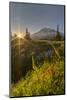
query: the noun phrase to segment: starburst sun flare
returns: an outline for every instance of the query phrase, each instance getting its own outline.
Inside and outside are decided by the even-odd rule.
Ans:
[[[24,38],[24,35],[20,33],[19,34],[18,32],[17,37],[22,38]]]

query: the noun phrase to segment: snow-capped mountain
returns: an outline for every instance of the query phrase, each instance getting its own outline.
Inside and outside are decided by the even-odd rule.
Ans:
[[[31,38],[34,39],[52,39],[56,37],[57,31],[56,31],[53,29],[48,28],[44,28],[39,31],[31,35]],[[61,37],[62,35],[62,33],[60,32]]]

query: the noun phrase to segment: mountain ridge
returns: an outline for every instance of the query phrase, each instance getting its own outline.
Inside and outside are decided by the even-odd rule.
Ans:
[[[45,27],[43,28],[37,32],[32,34],[31,37],[33,39],[52,39],[56,37],[57,31],[54,29],[49,28]],[[60,32],[60,35],[63,36],[63,34],[64,33]]]

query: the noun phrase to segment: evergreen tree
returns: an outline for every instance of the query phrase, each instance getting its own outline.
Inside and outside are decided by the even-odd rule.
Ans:
[[[61,36],[59,30],[59,25],[57,25],[57,31],[56,40],[61,40]]]
[[[28,28],[26,28],[26,32],[25,39],[26,39],[30,40],[31,38],[30,37],[30,33],[28,32]]]

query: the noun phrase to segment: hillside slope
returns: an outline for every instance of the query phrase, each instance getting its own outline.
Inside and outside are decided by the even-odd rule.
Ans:
[[[17,83],[12,85],[10,96],[11,94],[11,97],[18,96],[29,96],[44,95],[53,95],[64,94],[64,60],[58,61],[57,59],[55,63],[54,62],[52,63],[48,62],[44,62],[44,64],[39,68],[36,67],[35,64],[32,65],[35,67],[35,70],[33,70],[27,73],[26,77],[23,79],[22,79]],[[34,61],[32,62],[34,63]]]

